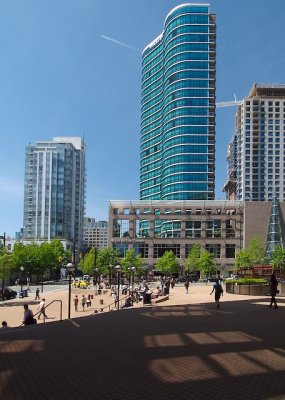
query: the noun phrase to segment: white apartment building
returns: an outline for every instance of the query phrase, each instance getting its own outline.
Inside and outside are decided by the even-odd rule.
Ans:
[[[285,144],[285,85],[277,84],[254,84],[248,96],[241,103],[238,107],[236,115],[234,136],[229,146],[228,159],[229,166],[228,175],[228,179],[224,187],[228,199],[233,199],[247,201],[271,201],[275,195],[281,201],[285,201],[285,158],[284,154]]]
[[[83,243],[84,243],[83,247],[85,251],[93,247],[100,249],[108,247],[108,221],[100,221],[96,222],[94,218],[84,217],[83,239]]]

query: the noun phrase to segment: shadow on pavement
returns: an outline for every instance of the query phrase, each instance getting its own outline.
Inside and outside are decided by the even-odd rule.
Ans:
[[[38,399],[40,389],[41,399],[108,399],[112,400],[127,399],[144,400],[150,398],[157,400],[176,399],[195,399],[199,400],[220,399],[242,399],[246,400],[285,399],[285,343],[284,338],[285,318],[285,299],[278,299],[280,306],[277,310],[268,308],[269,298],[258,298],[244,301],[223,302],[219,310],[215,309],[214,303],[172,306],[166,306],[131,309],[99,314],[89,317],[37,326],[26,327],[1,334],[0,349],[1,353],[0,362],[1,384],[0,397],[6,400]]]

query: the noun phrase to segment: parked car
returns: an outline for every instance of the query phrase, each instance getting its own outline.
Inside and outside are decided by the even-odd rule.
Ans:
[[[216,282],[217,280],[218,278],[220,282],[224,281],[222,280],[224,279],[219,276],[209,276],[204,278],[204,282]]]
[[[89,285],[89,283],[85,281],[81,280],[80,281],[76,281],[74,284],[74,287],[79,288],[81,288],[86,289]]]
[[[177,283],[183,283],[187,280],[192,283],[193,282],[198,282],[199,278],[196,274],[187,274],[189,275],[181,276],[180,276],[176,279]]]
[[[0,299],[2,300],[6,300],[13,299],[17,297],[17,292],[9,288],[4,288],[4,290],[2,289],[0,289]]]
[[[189,274],[188,276],[188,280],[192,283],[194,282],[198,282],[199,278],[196,274]]]

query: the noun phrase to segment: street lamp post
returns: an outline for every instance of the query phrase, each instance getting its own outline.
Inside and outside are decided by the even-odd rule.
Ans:
[[[94,276],[95,274],[94,278],[95,276],[94,282],[97,287],[98,281],[98,270],[97,266],[94,270]]]
[[[121,270],[121,266],[119,265],[118,264],[115,268],[115,269],[117,272],[117,289],[118,287],[117,296],[117,310],[119,310],[119,304],[120,290],[120,286]]]
[[[21,297],[23,297],[23,274],[24,268],[22,265],[20,268],[21,273],[20,276],[20,283],[21,287],[20,292]]]
[[[136,269],[134,266],[132,268],[131,266],[132,280],[132,294],[134,290],[134,276]]]
[[[6,234],[4,231],[4,235],[0,236],[0,239],[3,239],[3,245],[5,251],[6,243]],[[4,288],[5,282],[3,277],[2,282],[2,288],[4,294]],[[3,299],[4,301],[4,297],[3,295]]]
[[[128,269],[128,275],[129,289],[129,296],[131,293],[131,267],[126,268]]]
[[[69,279],[69,283],[68,300],[68,319],[70,319],[70,315],[71,301],[71,278],[75,268],[73,263],[69,263],[66,265],[66,269],[68,273]]]
[[[112,266],[113,265],[109,264],[108,269],[108,275],[109,287],[110,289],[111,283],[111,276]]]

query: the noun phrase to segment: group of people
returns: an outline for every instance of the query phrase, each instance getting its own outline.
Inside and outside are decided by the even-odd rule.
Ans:
[[[87,298],[83,293],[80,300],[80,302],[82,309],[83,313],[85,310],[85,305],[87,309],[88,308],[91,307],[92,303],[91,302],[91,298],[92,298],[90,294],[87,295]],[[78,312],[79,300],[78,295],[75,295],[74,299],[73,299],[75,311]]]
[[[152,292],[146,282],[142,284],[132,292],[125,299],[125,304],[121,307],[131,307],[134,302],[144,301],[147,294],[151,300],[151,296],[157,297],[160,295],[164,294],[164,287],[174,287],[174,282],[170,279],[165,280],[161,280],[161,285],[156,287]],[[269,307],[277,309],[278,307],[276,299],[276,295],[279,293],[278,288],[278,281],[275,274],[273,273],[270,278],[269,284],[270,292],[270,302]],[[82,308],[82,311],[85,311],[85,307],[87,308],[91,307],[92,296],[88,293],[87,298],[83,293],[80,300],[77,293],[73,299],[75,312],[77,312],[80,304]],[[223,289],[220,281],[217,279],[213,286],[210,296],[214,293],[215,304],[218,310],[220,307],[220,300],[223,295]],[[24,304],[24,313],[22,323],[24,325],[36,324],[38,322],[34,317],[33,311],[29,308],[28,304]],[[48,319],[45,310],[46,306],[44,297],[39,304],[37,315],[37,319],[40,320],[41,318]],[[116,307],[117,305],[118,298],[114,285],[111,288],[111,294]],[[185,281],[184,286],[187,294],[189,289],[189,280]],[[7,321],[2,321],[2,329],[7,329],[8,327]],[[39,290],[37,287],[35,300],[40,299],[39,294]],[[124,294],[128,293],[124,289]]]

